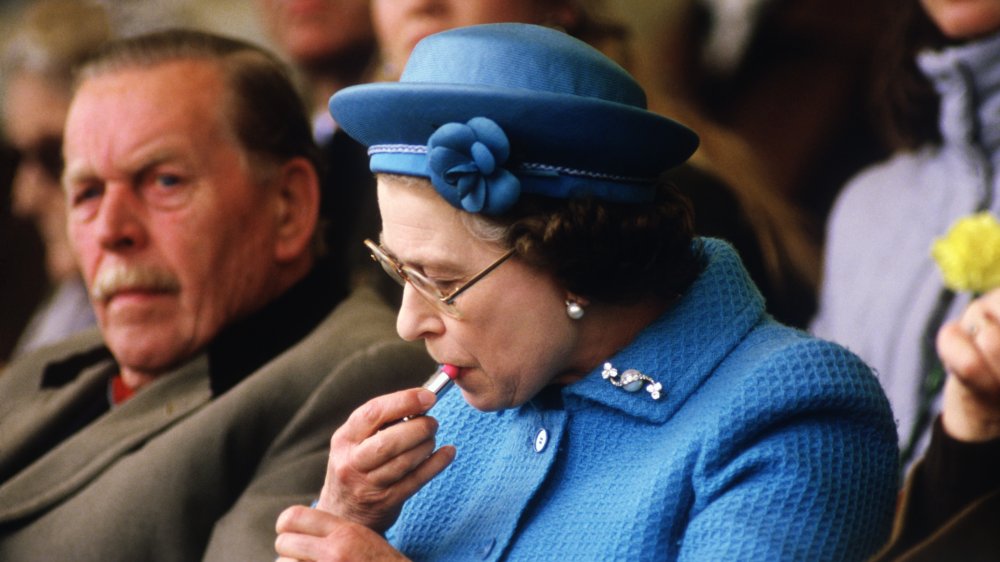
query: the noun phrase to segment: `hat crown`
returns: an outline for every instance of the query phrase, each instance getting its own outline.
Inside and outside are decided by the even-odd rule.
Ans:
[[[642,203],[654,200],[658,175],[688,158],[698,145],[697,134],[677,122],[647,110],[644,91],[626,71],[592,47],[559,31],[535,25],[508,23],[453,29],[426,37],[415,47],[399,82],[363,84],[342,89],[331,98],[330,109],[338,123],[352,137],[369,147],[370,167],[373,172],[426,177],[442,197],[463,211],[495,215],[503,214],[526,193],[562,199],[588,197],[624,203]]]
[[[646,109],[646,98],[642,89],[624,69],[587,44],[556,30],[516,24],[491,24],[454,29],[429,36],[417,44],[400,78],[400,83],[426,83],[477,86],[538,91],[600,99]]]

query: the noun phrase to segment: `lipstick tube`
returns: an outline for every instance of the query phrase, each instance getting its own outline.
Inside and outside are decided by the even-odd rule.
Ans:
[[[431,391],[440,398],[449,389],[453,386],[454,380],[458,377],[459,370],[456,366],[448,364],[442,364],[421,387]],[[406,421],[423,414],[419,414],[404,417],[399,421]]]
[[[451,385],[458,375],[458,368],[453,365],[445,364],[440,366],[438,370],[424,383],[423,388],[430,390],[440,397]]]

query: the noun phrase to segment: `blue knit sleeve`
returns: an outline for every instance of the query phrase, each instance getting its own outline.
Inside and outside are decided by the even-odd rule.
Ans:
[[[864,560],[886,541],[890,530],[898,481],[896,433],[888,405],[873,375],[858,359],[841,348],[822,341],[803,338],[789,347],[750,354],[731,370],[741,375],[717,377],[715,384],[736,389],[735,397],[708,434],[693,474],[696,501],[680,547],[680,560]]]

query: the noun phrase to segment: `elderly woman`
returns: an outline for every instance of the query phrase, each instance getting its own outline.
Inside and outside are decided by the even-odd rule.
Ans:
[[[457,368],[456,391],[436,399],[427,389],[413,389],[376,398],[356,411],[333,436],[326,483],[314,508],[292,507],[280,516],[276,546],[281,557],[307,560],[414,559],[763,560],[861,559],[875,550],[888,534],[897,486],[895,431],[888,405],[869,369],[849,352],[773,322],[733,251],[720,241],[693,238],[689,208],[657,175],[691,156],[698,138],[680,124],[646,111],[644,94],[629,75],[597,51],[558,31],[524,24],[497,24],[456,29],[430,36],[417,45],[399,83],[370,84],[342,90],[331,99],[332,114],[347,132],[369,147],[383,221],[382,241],[370,244],[374,258],[405,287],[396,329],[405,340],[423,339],[435,360]]]

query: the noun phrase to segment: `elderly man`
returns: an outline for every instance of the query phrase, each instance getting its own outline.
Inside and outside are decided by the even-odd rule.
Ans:
[[[0,376],[0,560],[244,560],[273,558],[274,518],[288,503],[307,502],[321,488],[329,436],[346,414],[375,394],[420,383],[432,367],[424,354],[395,337],[392,311],[367,289],[347,296],[344,285],[314,253],[319,194],[315,147],[306,115],[281,65],[267,53],[243,43],[195,32],[169,31],[119,42],[85,66],[66,121],[64,152],[69,233],[101,328],[23,357]]]

